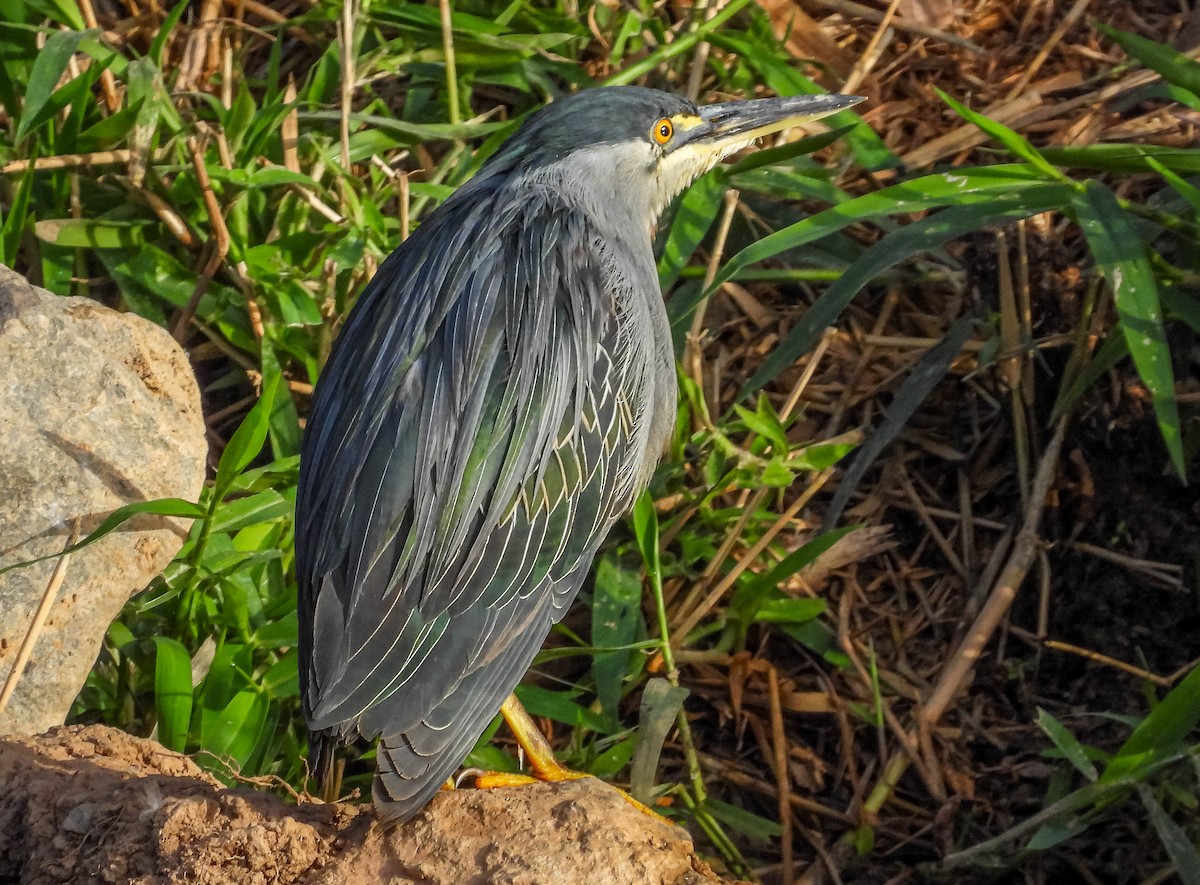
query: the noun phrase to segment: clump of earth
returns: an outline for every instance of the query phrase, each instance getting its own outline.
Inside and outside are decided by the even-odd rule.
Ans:
[[[65,883],[236,885],[349,885],[385,883],[541,885],[547,883],[702,885],[722,882],[695,854],[685,831],[636,809],[611,788],[593,779],[490,790],[445,790],[413,821],[386,829],[375,820],[369,806],[310,802],[290,806],[271,793],[224,786],[187,757],[107,726],[59,726],[40,736],[0,738],[0,885],[59,885]]]

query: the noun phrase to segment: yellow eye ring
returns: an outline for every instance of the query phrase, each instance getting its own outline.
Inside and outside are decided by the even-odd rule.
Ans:
[[[658,144],[663,145],[667,143],[673,137],[674,129],[672,122],[669,118],[664,117],[657,121],[652,129],[652,134],[654,139]]]

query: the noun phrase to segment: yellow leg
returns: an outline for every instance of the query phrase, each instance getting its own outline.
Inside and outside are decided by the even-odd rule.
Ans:
[[[572,770],[561,764],[536,724],[514,695],[509,695],[499,711],[528,759],[532,776],[501,772],[490,772],[476,777],[475,786],[482,789],[530,784],[538,781],[557,782],[586,778],[592,775]],[[622,797],[642,812],[658,817],[656,812],[622,791],[618,790]]]
[[[525,753],[534,776],[540,780],[554,782],[577,779],[590,776],[567,768],[558,761],[553,750],[534,721],[514,695],[510,695],[502,706],[500,712],[515,738]]]
[[[539,781],[558,782],[583,778],[591,775],[572,770],[562,765],[555,756],[553,750],[535,723],[514,695],[510,695],[501,706],[500,712],[513,735],[529,761],[532,776],[505,772],[490,772],[476,777],[476,787],[488,788],[523,785]]]

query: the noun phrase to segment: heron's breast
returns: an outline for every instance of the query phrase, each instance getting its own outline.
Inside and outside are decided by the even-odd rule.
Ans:
[[[626,278],[613,287],[619,333],[617,337],[621,351],[614,363],[622,368],[623,376],[620,385],[634,418],[638,464],[634,466],[638,490],[647,485],[671,435],[676,413],[677,384],[669,321],[652,262],[646,272],[639,273],[635,279]]]

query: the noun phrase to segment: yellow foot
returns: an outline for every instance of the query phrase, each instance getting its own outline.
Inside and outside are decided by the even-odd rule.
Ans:
[[[503,704],[500,711],[510,729],[529,760],[532,776],[497,772],[486,772],[476,778],[476,788],[488,788],[523,785],[539,781],[548,782],[561,782],[593,776],[567,768],[558,762],[551,747],[535,723],[513,694]],[[640,811],[661,820],[660,815],[622,790],[612,787],[628,802]]]
[[[484,772],[475,776],[475,788],[480,789],[489,789],[522,786],[542,782],[553,783],[595,777],[592,775],[580,772],[558,765],[552,771],[538,770],[533,775],[504,772]],[[662,820],[662,816],[621,789],[605,783],[627,802],[640,812]]]
[[[477,775],[475,779],[475,786],[479,789],[487,789],[526,785],[539,782],[548,782],[553,783],[592,777],[592,775],[572,770],[565,767],[556,765],[550,768],[535,767],[532,774],[527,774],[503,772],[484,772]]]

